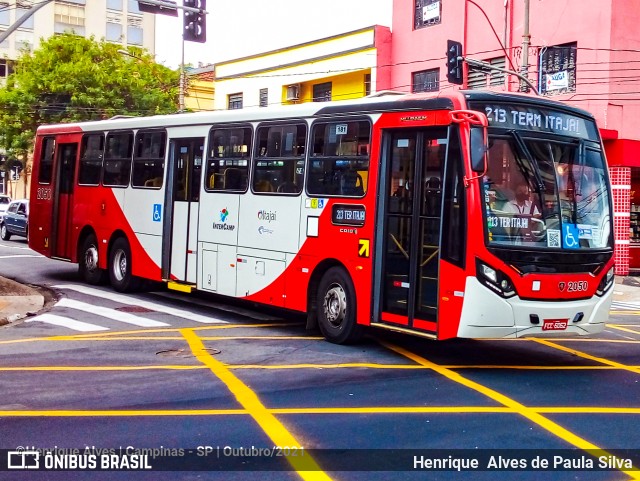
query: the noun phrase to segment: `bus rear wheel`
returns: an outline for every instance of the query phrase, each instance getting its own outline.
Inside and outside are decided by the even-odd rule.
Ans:
[[[317,300],[318,320],[319,327],[326,340],[338,344],[346,344],[353,343],[359,340],[363,332],[363,328],[356,323],[356,299],[354,286],[347,272],[342,267],[331,267],[324,275],[319,283]]]
[[[96,285],[104,283],[106,280],[106,271],[98,267],[98,263],[99,259],[98,254],[98,242],[96,236],[90,233],[83,241],[80,248],[78,265],[79,263],[79,273],[82,280],[91,285]]]
[[[139,279],[131,274],[131,251],[128,241],[121,237],[116,239],[110,251],[109,260],[109,279],[112,286],[117,292],[130,292],[136,290],[139,284]]]

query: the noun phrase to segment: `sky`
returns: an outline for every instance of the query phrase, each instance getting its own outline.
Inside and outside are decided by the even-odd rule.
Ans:
[[[392,0],[207,0],[207,43],[185,42],[185,63],[197,67],[199,63],[210,64],[243,57],[318,39],[378,24],[391,27]],[[156,61],[172,68],[177,68],[181,61],[181,47],[182,17],[156,15]]]

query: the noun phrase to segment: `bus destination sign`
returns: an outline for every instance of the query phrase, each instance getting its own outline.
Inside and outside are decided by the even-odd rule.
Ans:
[[[598,140],[597,129],[594,122],[577,116],[549,109],[518,104],[491,104],[471,102],[469,106],[475,110],[483,111],[487,116],[490,126],[511,129],[517,129],[566,135],[587,139]]]
[[[332,208],[332,223],[335,225],[364,226],[365,222],[365,207],[362,205],[334,204]]]

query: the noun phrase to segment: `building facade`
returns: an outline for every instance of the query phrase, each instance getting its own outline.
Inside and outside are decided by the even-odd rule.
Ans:
[[[155,54],[155,15],[140,12],[137,0],[56,0],[50,2],[37,11],[0,44],[0,83],[4,82],[12,70],[13,63],[24,49],[32,51],[38,47],[41,39],[46,39],[54,35],[72,31],[78,35],[86,37],[94,36],[98,40],[103,38],[108,41],[126,46],[134,46],[147,49],[151,54]],[[0,0],[0,34],[13,25],[34,5],[38,4],[37,0]],[[0,193],[8,193],[15,198],[26,196],[29,173],[28,167],[18,179],[14,179],[10,173],[0,177]]]
[[[343,34],[242,58],[215,64],[216,77],[214,109],[231,109],[327,100],[340,100],[361,97],[377,91],[389,88],[391,33],[388,27],[372,26]]]
[[[640,31],[636,30],[640,17],[637,0],[503,0],[394,0],[391,85],[392,89],[402,91],[435,91],[447,88],[488,88],[500,91],[519,91],[522,87],[518,77],[495,71],[487,72],[465,65],[465,80],[463,86],[451,85],[446,80],[445,57],[448,39],[461,41],[465,57],[485,61],[495,66],[527,74],[531,83],[545,96],[591,112],[597,119],[605,145],[614,195],[614,224],[617,274],[625,275],[635,268],[640,269],[640,130],[637,123],[640,118],[640,94],[637,87],[640,79],[635,72],[640,63]]]

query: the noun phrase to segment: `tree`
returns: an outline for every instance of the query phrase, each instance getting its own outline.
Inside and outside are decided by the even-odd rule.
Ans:
[[[18,58],[14,72],[7,80],[6,86],[0,89],[0,149],[4,149],[9,156],[25,160],[32,149],[37,127],[42,124],[61,123],[106,119],[115,115],[150,115],[176,112],[179,83],[179,73],[155,62],[153,58],[146,50],[129,47],[130,57],[119,53],[120,45],[69,34],[51,36],[33,52],[25,52]]]

